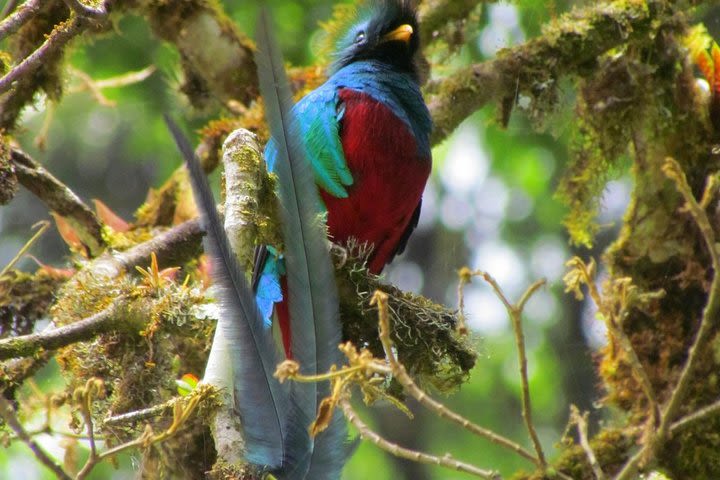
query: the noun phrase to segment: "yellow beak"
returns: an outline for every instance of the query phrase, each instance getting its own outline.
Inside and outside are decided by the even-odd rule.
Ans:
[[[408,43],[411,37],[414,32],[412,27],[408,24],[404,24],[383,36],[382,39],[383,42],[390,41],[402,41]]]

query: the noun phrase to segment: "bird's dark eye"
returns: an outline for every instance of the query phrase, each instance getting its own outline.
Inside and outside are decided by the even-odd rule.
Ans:
[[[355,41],[356,45],[365,41],[366,36],[364,31],[359,31],[356,36]]]

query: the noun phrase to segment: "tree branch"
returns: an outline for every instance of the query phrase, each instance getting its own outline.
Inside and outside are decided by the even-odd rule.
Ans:
[[[658,19],[663,10],[659,2],[651,0],[652,7],[643,2],[617,1],[579,10],[564,15],[547,29],[545,34],[516,47],[501,50],[495,59],[465,68],[431,86],[427,93],[428,103],[434,123],[434,128],[431,138],[432,145],[440,143],[466,118],[492,100],[515,99],[519,92],[531,92],[545,89],[545,81],[555,86],[561,76],[593,72],[588,67],[598,57],[612,48],[638,38],[645,38],[647,32]]]
[[[433,34],[442,27],[452,21],[464,20],[480,3],[490,3],[494,0],[425,0],[420,4],[418,14],[422,32],[422,36],[424,43],[428,43],[433,38]]]
[[[707,302],[704,308],[697,333],[688,351],[688,357],[684,365],[678,381],[661,415],[659,427],[645,444],[623,467],[615,480],[628,480],[634,477],[642,461],[646,460],[664,445],[673,429],[673,422],[684,401],[692,376],[696,369],[698,360],[703,358],[700,352],[706,344],[716,326],[716,321],[720,313],[720,256],[717,249],[715,233],[705,210],[696,200],[689,185],[685,174],[678,162],[671,158],[666,158],[662,170],[667,177],[674,182],[677,189],[685,202],[682,210],[689,213],[700,231],[709,253],[713,272],[713,277]],[[702,198],[712,198],[718,184],[709,178]],[[707,416],[715,411],[715,407],[710,405],[700,418]]]
[[[39,198],[50,209],[66,219],[78,235],[92,258],[98,255],[107,247],[102,235],[102,225],[93,211],[68,187],[60,181],[23,151],[14,147],[11,152],[11,159],[14,165],[17,178],[22,185]]]
[[[400,446],[385,439],[375,432],[370,429],[359,417],[352,408],[348,399],[342,399],[339,404],[349,422],[357,428],[361,437],[370,441],[377,446],[395,456],[420,463],[442,466],[451,469],[470,474],[484,479],[497,480],[501,479],[500,475],[494,471],[480,469],[474,466],[454,459],[449,454],[439,457],[408,449]]]
[[[487,273],[480,271],[475,273],[483,278],[492,288],[494,292],[504,305],[510,318],[515,337],[522,388],[522,416],[536,452],[539,465],[543,469],[547,467],[547,463],[536,431],[532,421],[532,414],[527,369],[527,359],[525,346],[524,335],[522,328],[521,317],[525,304],[536,291],[547,282],[544,280],[539,280],[532,284],[523,294],[520,300],[515,304],[511,304],[493,277]]]
[[[71,324],[36,333],[0,340],[0,360],[18,357],[29,357],[43,350],[53,350],[74,343],[91,339],[101,333],[110,331],[120,326],[126,319],[119,306],[124,303],[126,299],[118,299],[107,308],[89,317]]]
[[[28,0],[16,11],[10,15],[0,23],[0,40],[15,32],[31,18],[35,14],[39,11],[42,4],[42,0]]]

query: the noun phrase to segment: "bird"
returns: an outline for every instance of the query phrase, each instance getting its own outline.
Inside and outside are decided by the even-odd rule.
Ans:
[[[301,141],[311,165],[326,218],[328,237],[337,244],[346,244],[351,240],[372,247],[366,262],[369,272],[377,275],[398,254],[402,253],[419,220],[423,192],[431,171],[430,135],[432,127],[431,117],[420,90],[420,68],[418,58],[420,42],[416,5],[410,0],[371,0],[358,8],[350,25],[340,38],[327,81],[301,99],[292,109]],[[287,291],[282,254],[271,247],[260,247],[256,253],[256,266],[253,283],[259,307],[268,324],[276,313],[286,355],[292,357],[290,324],[288,318]],[[278,152],[276,140],[271,137],[264,151],[268,171],[274,172]]]

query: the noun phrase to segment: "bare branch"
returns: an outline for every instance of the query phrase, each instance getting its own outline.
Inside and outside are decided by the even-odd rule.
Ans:
[[[471,465],[456,460],[447,454],[442,457],[435,456],[402,447],[385,439],[375,432],[370,429],[358,416],[352,408],[348,399],[342,399],[339,404],[349,422],[357,428],[361,437],[370,441],[377,446],[395,456],[420,463],[443,466],[444,467],[473,475],[480,478],[495,480],[499,480],[502,478],[497,472],[488,470],[483,470]]]
[[[87,248],[91,257],[99,255],[105,247],[105,241],[102,236],[102,226],[95,214],[70,188],[65,185],[23,151],[14,147],[11,152],[11,158],[15,167],[16,174],[21,184],[43,201],[47,207],[66,219],[71,225]]]
[[[173,411],[174,406],[177,401],[180,400],[180,397],[175,397],[164,403],[143,409],[107,417],[102,422],[101,427],[109,427],[122,424],[132,423],[167,414]]]
[[[54,473],[56,477],[62,480],[72,480],[70,476],[65,472],[60,464],[49,456],[35,441],[25,430],[20,423],[17,418],[16,412],[8,400],[0,392],[0,415],[8,426],[15,432],[19,439],[23,441],[32,451],[39,461]]]
[[[34,235],[28,240],[8,264],[0,270],[0,277],[6,274],[23,256],[36,242],[47,230],[50,226],[50,223],[47,221],[42,221],[34,225],[33,228],[38,227],[38,229]]]
[[[672,424],[669,430],[672,435],[687,428],[699,421],[708,419],[719,414],[720,414],[720,400],[715,402],[680,419]]]
[[[524,334],[522,329],[521,318],[524,306],[531,296],[541,287],[546,283],[544,279],[536,281],[524,292],[518,303],[514,305],[510,303],[493,277],[485,272],[477,272],[492,288],[495,293],[505,306],[511,320],[516,342],[516,347],[518,352],[519,364],[522,386],[522,415],[537,455],[541,467],[546,468],[547,464],[538,436],[532,421],[532,415],[527,368],[527,359],[524,338]]]

